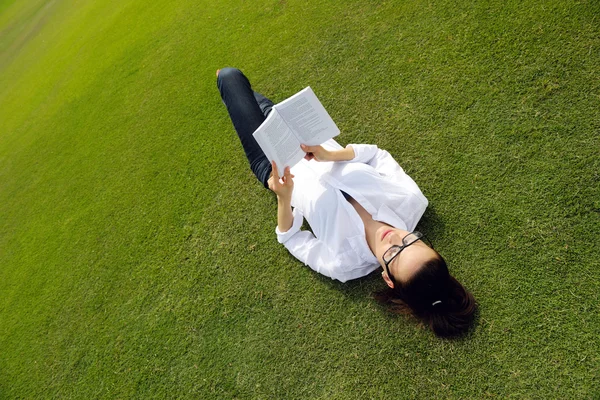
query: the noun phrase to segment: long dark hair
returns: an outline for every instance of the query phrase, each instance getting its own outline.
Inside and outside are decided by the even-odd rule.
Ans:
[[[450,275],[446,263],[438,253],[437,256],[424,264],[414,275],[410,280],[404,283],[395,282],[394,288],[390,288],[374,293],[374,298],[379,302],[389,307],[390,311],[401,314],[412,314],[427,325],[440,337],[454,337],[466,333],[472,325],[477,306],[473,295],[464,288],[455,278]]]

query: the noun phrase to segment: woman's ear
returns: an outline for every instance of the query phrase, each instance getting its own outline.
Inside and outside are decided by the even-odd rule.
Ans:
[[[388,286],[393,289],[394,287],[394,282],[393,282],[385,271],[382,272],[382,277]]]

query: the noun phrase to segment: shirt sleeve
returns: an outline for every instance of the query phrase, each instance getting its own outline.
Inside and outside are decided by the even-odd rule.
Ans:
[[[363,144],[348,144],[354,149],[355,157],[349,162],[358,162],[367,164],[373,167],[380,174],[384,176],[395,177],[403,176],[405,172],[391,155],[387,151],[380,149],[375,145]]]
[[[303,219],[302,213],[296,209],[293,210],[294,219],[292,227],[287,231],[282,233],[276,228],[277,237],[279,242],[283,244],[290,253],[296,258],[315,271],[328,277],[344,282],[349,279],[340,273],[337,273],[339,264],[338,258],[329,248],[326,243],[316,238],[310,231],[300,230]]]

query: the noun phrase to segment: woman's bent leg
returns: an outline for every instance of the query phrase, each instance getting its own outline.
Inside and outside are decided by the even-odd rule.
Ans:
[[[244,149],[252,171],[258,179],[267,188],[271,169],[271,165],[258,144],[252,135],[264,120],[273,103],[260,94],[260,98],[256,98],[249,81],[239,69],[231,68],[224,68],[218,73],[217,85],[223,101],[226,106],[235,129]]]
[[[266,118],[271,111],[274,105],[272,101],[261,94],[256,92],[254,92],[254,96],[262,112],[265,117]]]

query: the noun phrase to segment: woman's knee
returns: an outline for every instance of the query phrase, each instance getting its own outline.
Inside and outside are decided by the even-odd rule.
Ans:
[[[222,85],[227,82],[234,81],[238,81],[241,79],[245,79],[244,75],[239,69],[230,67],[226,67],[219,71],[217,81],[218,85]]]

